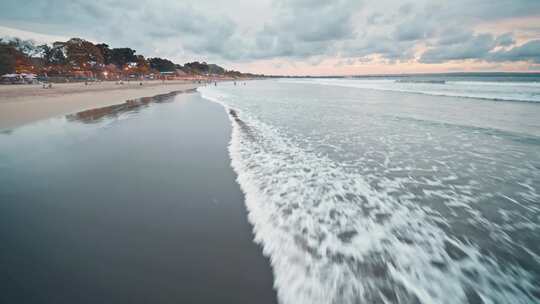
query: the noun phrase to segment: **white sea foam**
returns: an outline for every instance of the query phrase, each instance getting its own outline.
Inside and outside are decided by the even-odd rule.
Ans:
[[[203,97],[224,105],[230,115],[233,131],[229,149],[233,167],[238,175],[238,181],[245,194],[249,218],[255,233],[255,241],[262,245],[264,253],[270,258],[275,278],[275,286],[281,303],[435,303],[530,303],[533,286],[531,275],[522,269],[508,264],[504,270],[493,258],[482,254],[475,244],[462,242],[448,235],[441,227],[445,225],[446,219],[427,207],[414,204],[414,194],[397,198],[390,194],[394,187],[374,189],[362,175],[325,156],[299,147],[277,129],[261,121],[255,114],[228,107],[231,96],[218,88],[199,88]]]

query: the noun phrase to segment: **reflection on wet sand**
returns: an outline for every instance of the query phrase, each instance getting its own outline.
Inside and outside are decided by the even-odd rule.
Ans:
[[[91,303],[122,303],[145,304],[150,301],[158,303],[242,303],[277,304],[270,265],[253,239],[252,228],[247,219],[243,194],[238,186],[227,149],[231,136],[231,125],[223,106],[201,98],[198,93],[177,95],[171,93],[71,115],[69,121],[64,117],[44,121],[14,130],[11,136],[0,136],[0,284],[0,303],[50,304]],[[125,110],[137,112],[117,114]]]
[[[121,104],[91,109],[68,115],[65,117],[70,121],[79,121],[85,123],[95,123],[106,117],[115,117],[122,113],[131,112],[136,112],[140,109],[152,103],[157,103],[170,102],[174,100],[173,97],[179,94],[195,93],[197,89],[189,89],[187,90],[174,91],[166,94],[162,94],[151,97],[146,97],[129,100]]]

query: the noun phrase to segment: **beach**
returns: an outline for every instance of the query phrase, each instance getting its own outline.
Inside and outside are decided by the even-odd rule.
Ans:
[[[540,0],[332,1],[287,0],[77,1],[2,0],[0,15],[0,281],[0,304],[360,304],[540,304]]]
[[[68,114],[87,109],[112,105],[131,99],[154,96],[160,94],[197,88],[197,84],[190,81],[143,81],[142,87],[139,81],[126,81],[121,84],[117,84],[113,81],[99,82],[94,83],[90,82],[86,85],[82,82],[53,84],[52,89],[45,89],[40,85],[0,85],[0,129],[12,128],[28,123],[60,115]]]
[[[50,96],[63,106],[77,96],[88,96],[88,103],[104,105],[96,108],[87,107],[0,131],[0,270],[4,275],[0,281],[6,292],[0,294],[0,303],[15,303],[355,303],[532,303],[538,299],[539,257],[540,179],[540,84],[519,78],[447,78],[442,85],[439,76],[399,81],[391,77],[383,79],[293,79],[255,80],[240,86],[230,82],[198,87],[184,83],[154,87],[84,91],[73,84],[65,87],[67,94]],[[127,99],[126,93],[136,91],[146,97]],[[105,98],[113,93],[121,96],[113,102]]]
[[[70,96],[78,98],[80,106],[114,103],[119,104],[55,117],[0,132],[0,253],[0,270],[3,274],[0,283],[3,287],[0,302],[7,303],[277,303],[270,263],[263,255],[261,248],[253,240],[252,226],[248,223],[243,194],[238,186],[227,149],[231,134],[231,125],[224,108],[200,97],[198,93],[166,94],[171,90],[191,88],[191,84],[178,83],[150,88],[67,94],[59,100],[49,102],[68,112],[75,105],[65,105]],[[125,98],[165,92],[155,98],[143,98],[121,103]],[[122,98],[99,99],[113,94]],[[48,102],[38,98],[34,102]]]

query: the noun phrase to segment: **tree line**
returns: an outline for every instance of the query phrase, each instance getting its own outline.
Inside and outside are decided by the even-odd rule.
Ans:
[[[141,76],[152,73],[181,71],[186,74],[193,75],[223,75],[233,77],[240,77],[244,76],[251,77],[258,75],[244,74],[237,71],[227,70],[217,65],[204,62],[192,62],[181,65],[164,58],[146,58],[129,47],[113,48],[104,43],[95,44],[89,41],[79,38],[73,38],[66,41],[58,41],[51,44],[37,44],[31,40],[24,40],[17,38],[11,39],[0,39],[0,75],[11,73],[32,73],[40,75],[53,76],[57,75],[68,76],[78,73],[89,73],[93,75],[123,75],[127,74]]]

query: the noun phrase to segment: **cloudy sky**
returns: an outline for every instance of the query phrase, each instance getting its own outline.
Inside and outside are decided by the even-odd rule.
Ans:
[[[225,0],[136,0],[2,0],[0,15],[0,36],[18,36],[22,38],[32,38],[40,42],[79,37],[95,42],[104,42],[113,47],[129,46],[146,56],[166,57],[178,63],[195,60],[214,62],[231,69],[268,74],[327,75],[464,71],[540,71],[540,0]]]

